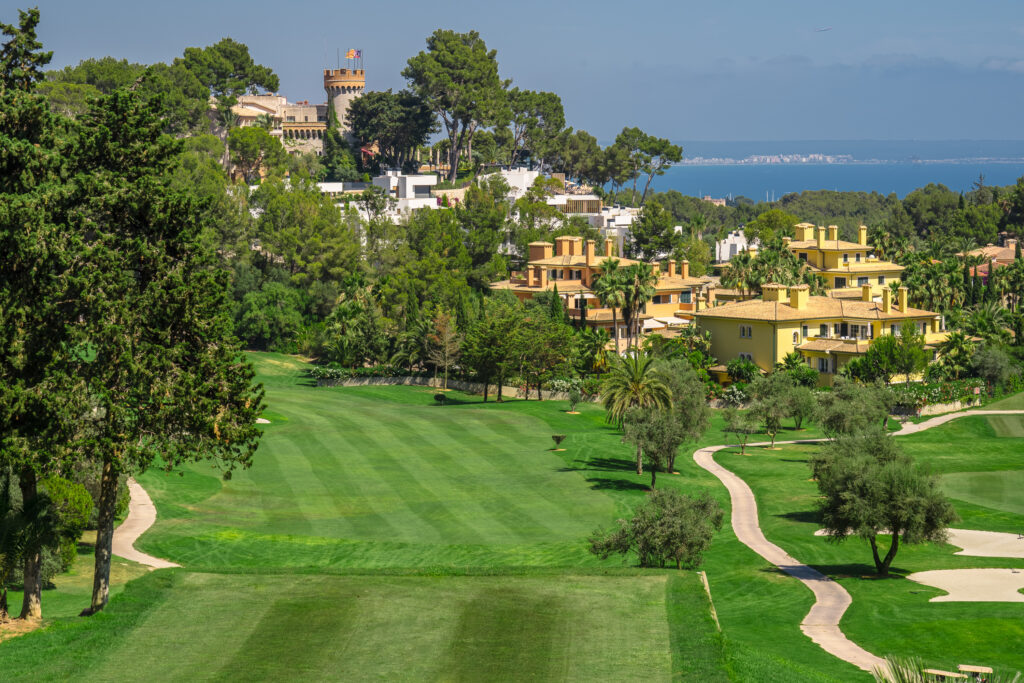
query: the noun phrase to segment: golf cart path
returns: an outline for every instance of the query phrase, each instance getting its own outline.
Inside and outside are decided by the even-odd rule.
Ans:
[[[759,525],[757,506],[753,492],[743,480],[714,460],[714,452],[734,446],[720,445],[699,449],[693,454],[696,463],[719,478],[729,491],[731,502],[731,524],[738,539],[766,560],[803,583],[814,593],[816,601],[800,625],[805,635],[827,652],[868,672],[885,665],[885,660],[867,651],[848,639],[839,627],[840,620],[852,601],[851,596],[841,585],[815,569],[799,562],[765,537]],[[916,433],[961,417],[979,415],[1024,414],[1024,410],[975,410],[941,415],[917,424],[906,423],[894,436]],[[819,443],[827,439],[809,439],[789,441],[777,441],[775,445],[784,444]],[[758,442],[747,446],[769,445],[769,442]]]
[[[134,548],[135,541],[156,522],[156,509],[148,493],[133,479],[128,479],[128,484],[130,495],[128,514],[124,521],[114,531],[112,541],[112,554],[155,569],[180,567],[181,565],[140,552]]]

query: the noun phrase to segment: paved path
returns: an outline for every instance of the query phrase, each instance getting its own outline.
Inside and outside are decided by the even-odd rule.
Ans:
[[[133,479],[129,479],[128,484],[130,495],[130,500],[128,514],[123,523],[114,530],[112,542],[112,554],[154,568],[165,568],[180,567],[181,565],[140,552],[134,548],[134,542],[156,522],[156,509],[146,490]]]
[[[713,457],[715,452],[733,446],[721,445],[698,449],[694,454],[695,461],[722,481],[730,493],[732,511],[731,523],[738,539],[768,561],[802,582],[814,593],[816,601],[800,625],[803,632],[814,642],[831,654],[868,672],[885,665],[885,661],[849,640],[839,627],[840,620],[852,601],[851,596],[841,585],[814,569],[797,561],[776,545],[767,540],[760,528],[755,497],[751,489],[742,479],[716,462]],[[1024,410],[973,410],[938,416],[917,424],[906,423],[896,435],[913,434],[963,416],[1002,414],[1024,414]],[[825,438],[791,441],[777,441],[775,445],[823,442]],[[747,445],[753,447],[769,445],[770,441]]]

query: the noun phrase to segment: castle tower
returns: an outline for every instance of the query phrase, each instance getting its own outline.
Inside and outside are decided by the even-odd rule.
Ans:
[[[334,108],[341,130],[347,131],[346,116],[350,103],[365,91],[365,69],[354,69],[340,68],[340,69],[324,69],[324,86],[329,102],[333,101]]]

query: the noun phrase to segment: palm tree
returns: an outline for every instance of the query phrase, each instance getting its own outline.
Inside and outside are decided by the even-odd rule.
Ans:
[[[254,125],[263,129],[269,132],[273,129],[274,125],[273,117],[269,114],[265,113],[259,115],[255,118]]]
[[[950,333],[946,340],[937,345],[941,357],[939,363],[946,371],[952,373],[954,379],[959,379],[961,373],[969,369],[976,346],[962,331],[957,330]]]
[[[602,306],[611,308],[613,321],[612,335],[615,341],[616,354],[619,354],[619,338],[617,322],[617,310],[625,305],[625,293],[622,273],[619,269],[619,260],[612,258],[606,258],[600,265],[601,271],[592,287]]]
[[[627,330],[627,349],[632,348],[634,340],[638,341],[640,336],[639,321],[641,311],[645,304],[652,299],[656,292],[655,288],[658,278],[651,264],[641,262],[629,266],[623,269],[625,304],[622,309]]]
[[[624,415],[631,408],[666,409],[672,406],[671,393],[661,374],[661,370],[654,357],[638,349],[618,359],[613,365],[602,386],[607,421],[621,425]],[[642,474],[642,451],[638,446],[636,456],[636,467],[638,475]]]
[[[727,268],[725,268],[721,278],[722,285],[729,288],[739,290],[745,299],[747,293],[751,286],[750,281],[753,270],[754,260],[749,251],[743,251],[732,257]]]
[[[1011,335],[1010,331],[1014,321],[1009,311],[993,300],[976,305],[964,322],[964,328],[967,333],[980,337],[988,343],[1002,344],[1008,342]]]

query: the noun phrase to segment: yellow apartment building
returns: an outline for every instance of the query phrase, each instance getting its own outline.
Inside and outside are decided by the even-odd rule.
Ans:
[[[805,285],[789,287],[772,283],[763,287],[763,298],[728,303],[693,313],[699,327],[711,332],[711,354],[722,364],[713,368],[720,381],[728,381],[724,365],[733,358],[747,358],[768,372],[789,353],[797,350],[810,366],[820,372],[820,384],[830,385],[839,369],[853,358],[866,352],[873,340],[887,334],[898,334],[904,321],[912,321],[924,336],[927,347],[934,349],[934,345],[945,340],[946,334],[941,316],[934,312],[908,307],[907,288],[901,287],[896,301],[891,301],[890,291],[884,288],[876,302],[873,285],[865,283],[859,300],[809,295],[809,287]]]
[[[877,258],[868,242],[866,226],[859,226],[857,243],[838,240],[838,226],[815,226],[809,223],[802,223],[795,226],[795,239],[784,238],[784,243],[802,261],[806,262],[810,270],[824,277],[833,297],[862,298],[864,285],[870,285],[873,298],[880,297],[883,289],[888,288],[891,283],[899,281],[904,268],[900,265]]]
[[[556,288],[571,316],[577,319],[582,318],[588,326],[605,329],[613,339],[626,339],[626,331],[620,311],[616,313],[618,330],[613,330],[613,313],[610,308],[602,307],[592,288],[602,271],[600,263],[609,258],[617,259],[622,268],[639,262],[618,256],[612,239],[605,239],[602,251],[598,252],[594,241],[572,236],[561,236],[553,243],[541,241],[530,243],[527,264],[523,271],[512,273],[510,279],[492,283],[491,290],[509,290],[523,302],[542,291],[552,291]],[[709,297],[708,289],[713,286],[716,279],[709,277],[690,277],[688,261],[669,260],[665,272],[658,263],[651,264],[658,278],[653,299],[647,303],[639,317],[645,333],[667,331],[688,324],[698,305]]]

